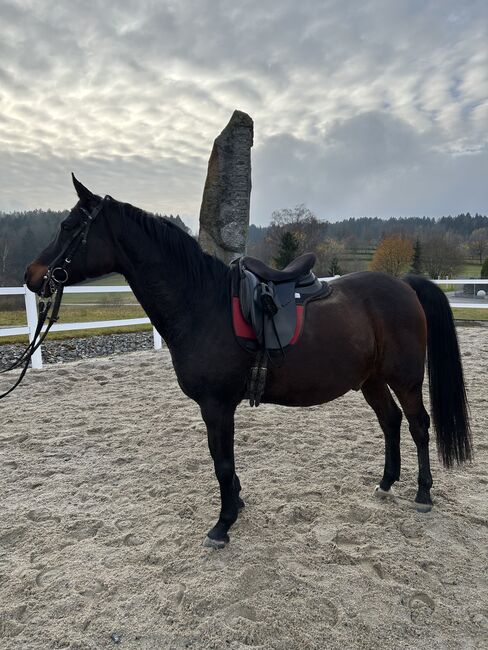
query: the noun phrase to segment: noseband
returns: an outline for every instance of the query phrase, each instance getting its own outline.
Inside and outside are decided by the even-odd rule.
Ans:
[[[7,396],[20,384],[26,373],[32,356],[44,341],[53,324],[57,321],[64,287],[69,278],[68,269],[77,251],[86,249],[87,238],[91,226],[103,207],[105,202],[109,200],[110,196],[105,196],[90,213],[87,209],[81,208],[83,215],[80,225],[62,250],[49,265],[43,279],[43,283],[38,293],[40,295],[38,321],[32,340],[17,360],[7,368],[0,371],[1,373],[22,367],[21,373],[12,387],[1,395],[0,399]],[[47,324],[45,331],[41,333],[46,320]]]
[[[110,196],[105,196],[96,206],[91,212],[83,208],[79,208],[83,214],[80,225],[62,250],[48,266],[39,294],[42,297],[51,296],[64,287],[69,278],[68,269],[75,255],[79,249],[85,249],[88,235],[91,226],[103,207],[105,202],[109,200]]]

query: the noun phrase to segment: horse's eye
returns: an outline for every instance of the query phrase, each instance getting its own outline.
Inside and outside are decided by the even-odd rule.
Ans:
[[[61,225],[61,230],[66,231],[68,231],[70,228],[68,224],[64,223],[62,224]]]

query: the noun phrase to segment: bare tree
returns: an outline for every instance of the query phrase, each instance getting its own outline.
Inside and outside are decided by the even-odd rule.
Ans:
[[[344,270],[342,267],[342,262],[345,252],[345,247],[343,243],[333,239],[326,239],[320,243],[316,249],[317,261],[315,268],[316,273],[320,276],[341,274]]]
[[[299,243],[298,254],[308,251],[316,251],[321,242],[324,240],[328,226],[326,222],[320,221],[312,211],[303,204],[299,204],[293,208],[287,208],[272,212],[272,220],[269,227],[266,239],[266,243],[269,249],[269,255],[271,258],[276,256],[281,240],[284,231],[291,232]]]
[[[462,244],[459,238],[449,234],[441,236],[438,235],[430,237],[423,242],[423,268],[431,278],[454,276],[459,272],[464,260],[464,253]]]
[[[469,247],[471,252],[479,259],[479,263],[482,264],[484,258],[488,253],[488,228],[484,227],[473,230],[469,238]]]
[[[6,238],[2,238],[0,241],[0,270],[3,277],[6,273],[7,263],[8,257],[10,249],[10,241]]]

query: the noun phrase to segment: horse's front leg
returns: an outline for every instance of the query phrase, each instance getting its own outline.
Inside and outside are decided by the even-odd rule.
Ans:
[[[219,518],[215,526],[209,531],[204,543],[205,546],[222,549],[229,540],[228,531],[231,526],[237,519],[238,511],[244,504],[239,495],[241,487],[239,479],[235,473],[234,450],[234,418],[235,406],[231,407],[212,400],[201,405],[201,413],[207,428],[209,449],[214,462],[215,472],[219,482],[221,497],[221,509]]]

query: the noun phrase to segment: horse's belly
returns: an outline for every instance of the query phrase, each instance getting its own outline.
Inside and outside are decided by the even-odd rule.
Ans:
[[[268,380],[262,401],[289,406],[307,406],[316,405],[331,401],[352,390],[358,390],[374,370],[375,358],[375,338],[369,320],[360,318],[353,321],[343,318],[323,320],[317,312],[297,345],[287,351],[285,360],[280,367],[273,367],[271,361],[268,366]]]
[[[262,399],[262,403],[272,403],[285,406],[312,406],[326,403],[338,398],[352,390],[359,390],[366,379],[368,375],[359,375],[349,378],[340,378],[329,376],[325,372],[321,378],[313,378],[306,380],[287,378],[286,382],[273,379],[268,383]]]

